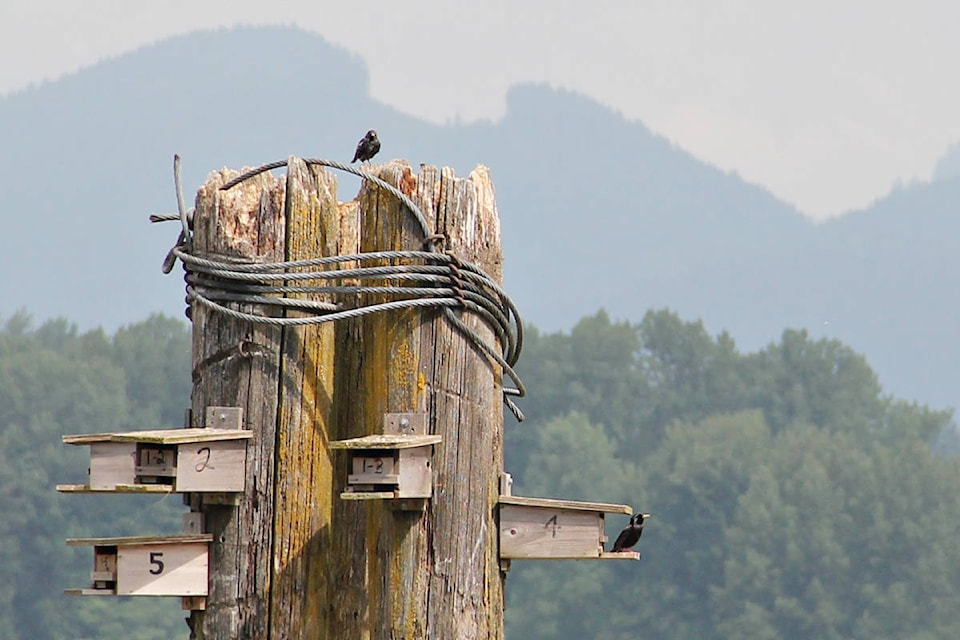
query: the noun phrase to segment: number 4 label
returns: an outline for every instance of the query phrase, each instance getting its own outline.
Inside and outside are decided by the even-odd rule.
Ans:
[[[545,522],[544,528],[551,529],[553,539],[556,538],[557,533],[557,529],[560,525],[558,523],[558,516],[555,514],[549,519]]]

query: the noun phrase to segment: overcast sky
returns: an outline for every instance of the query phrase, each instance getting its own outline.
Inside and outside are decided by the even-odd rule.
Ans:
[[[629,0],[508,0],[324,1],[176,0],[148,3],[119,0],[4,0],[0,5],[0,95],[173,35],[215,26],[289,24],[314,32],[362,57],[369,66],[372,96],[403,111],[432,121],[496,119],[503,113],[507,87],[524,81],[539,81],[581,92],[650,127],[700,158],[764,186],[817,220],[863,206],[886,193],[894,182],[928,179],[935,163],[960,136],[960,87],[956,69],[960,54],[960,3],[943,0],[805,0]]]

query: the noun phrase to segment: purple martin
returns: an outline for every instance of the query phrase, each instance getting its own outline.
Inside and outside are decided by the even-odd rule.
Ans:
[[[643,529],[644,519],[650,517],[650,514],[640,513],[631,517],[628,525],[619,535],[613,545],[612,552],[616,552],[627,551],[639,542]]]
[[[351,163],[355,163],[358,159],[362,162],[369,161],[379,152],[381,145],[375,130],[369,130],[363,138],[357,144],[355,155]]]

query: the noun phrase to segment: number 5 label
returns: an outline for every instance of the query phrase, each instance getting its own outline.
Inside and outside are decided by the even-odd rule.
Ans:
[[[164,564],[162,560],[163,552],[149,552],[149,562],[154,568],[149,569],[149,573],[153,575],[158,575],[162,573],[164,569]]]
[[[117,595],[206,595],[208,591],[208,542],[185,542],[183,543],[131,545],[118,547],[117,585]]]

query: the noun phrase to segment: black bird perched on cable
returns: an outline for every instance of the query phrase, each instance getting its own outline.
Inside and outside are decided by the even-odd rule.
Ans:
[[[351,163],[355,163],[358,159],[362,162],[369,161],[379,152],[381,145],[375,130],[369,130],[363,138],[357,144],[355,155]]]
[[[645,519],[651,516],[646,513],[639,513],[631,517],[628,525],[620,533],[613,545],[612,552],[628,551],[632,547],[637,544],[641,537]]]

